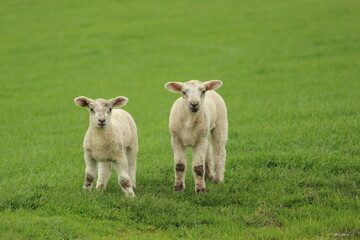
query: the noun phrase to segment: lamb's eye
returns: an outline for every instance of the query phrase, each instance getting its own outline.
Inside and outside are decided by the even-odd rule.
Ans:
[[[112,110],[112,109],[110,107],[109,112],[110,114]]]
[[[202,94],[205,94],[206,91],[204,90],[202,90]]]
[[[89,109],[91,110],[89,111],[94,112],[94,109],[92,108]]]
[[[181,93],[185,95],[187,93],[184,91]]]

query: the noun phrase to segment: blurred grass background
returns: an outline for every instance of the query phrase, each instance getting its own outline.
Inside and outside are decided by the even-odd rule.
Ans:
[[[79,1],[1,0],[0,6],[0,239],[200,239],[333,239],[344,233],[347,239],[359,237],[360,133],[359,123],[360,57],[360,3],[354,0],[344,1],[331,0],[279,1],[272,0],[238,1]],[[226,183],[222,185],[207,184],[208,194],[194,195],[192,174],[188,171],[186,193],[180,194],[172,193],[173,162],[168,129],[168,116],[172,103],[178,96],[167,91],[163,86],[167,81],[186,81],[193,79],[205,80],[220,79],[225,83],[218,91],[227,103],[229,119],[229,138],[227,149]],[[137,199],[132,201],[124,198],[113,174],[105,193],[85,193],[81,190],[84,168],[82,142],[88,123],[88,113],[74,105],[73,99],[81,94],[91,98],[111,98],[122,94],[131,100],[124,108],[134,116],[139,129],[138,182]]]

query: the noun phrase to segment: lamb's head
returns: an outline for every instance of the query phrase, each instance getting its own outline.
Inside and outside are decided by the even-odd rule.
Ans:
[[[222,81],[218,80],[212,80],[204,82],[201,82],[197,80],[192,80],[184,83],[180,82],[169,82],[165,84],[165,88],[172,92],[181,92],[182,94],[183,99],[189,110],[194,113],[198,112],[201,108],[208,90],[215,90],[222,86]]]
[[[123,106],[127,104],[128,100],[126,97],[122,97],[122,96],[107,100],[103,99],[99,99],[93,100],[89,98],[82,96],[75,98],[74,101],[79,106],[88,108],[90,113],[90,125],[97,126],[95,127],[103,128],[110,124],[111,124],[111,116],[112,110],[114,107],[118,107]]]

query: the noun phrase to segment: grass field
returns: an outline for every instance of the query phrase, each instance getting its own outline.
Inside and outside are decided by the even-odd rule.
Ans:
[[[360,239],[360,2],[355,0],[253,1],[93,1],[40,1],[0,0],[0,239],[288,239]],[[172,103],[178,96],[167,91],[163,86],[167,81],[186,81],[191,79],[207,80],[220,78],[225,84],[218,91],[227,102],[229,119],[229,136],[225,184],[217,185],[207,182],[207,194],[197,195],[193,192],[194,179],[188,170],[186,191],[181,194],[173,192],[173,159],[168,128],[168,116]],[[83,159],[82,140],[88,125],[88,112],[74,105],[73,98],[81,95],[96,98],[110,98],[120,95],[127,96],[131,101],[123,108],[132,114],[138,125],[140,149],[138,156],[138,186],[136,200],[126,199],[118,186],[115,171],[105,192],[82,192],[85,165]]]

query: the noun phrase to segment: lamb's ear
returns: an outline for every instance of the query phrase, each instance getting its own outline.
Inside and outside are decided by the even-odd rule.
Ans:
[[[182,87],[183,87],[184,83],[180,82],[169,82],[167,83],[163,86],[169,90],[169,91],[173,92],[177,92],[181,91]]]
[[[112,105],[112,107],[120,107],[126,105],[128,102],[129,101],[128,98],[122,96],[118,96],[118,97],[111,99],[109,99],[109,101]]]
[[[83,107],[89,107],[89,103],[93,101],[92,99],[82,96],[75,98],[74,101],[76,105]]]
[[[207,91],[208,90],[215,90],[221,87],[222,85],[222,81],[220,80],[209,80],[211,81],[207,81],[203,83],[205,86]]]

